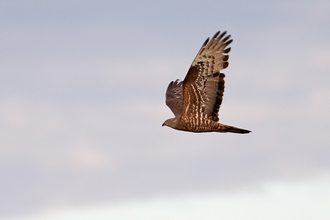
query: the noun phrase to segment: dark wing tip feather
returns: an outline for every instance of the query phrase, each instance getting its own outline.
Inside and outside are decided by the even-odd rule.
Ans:
[[[215,105],[220,106],[222,102],[222,100],[221,99],[217,99]]]
[[[227,68],[229,65],[229,63],[227,62],[223,62],[223,69]]]
[[[223,73],[219,73],[220,77],[223,78],[225,77],[225,74]]]
[[[234,41],[232,40],[234,39],[230,39],[230,40],[226,42],[226,44],[227,46]]]
[[[220,41],[221,39],[221,38],[227,34],[227,31],[224,31],[218,38]]]
[[[225,43],[231,36],[232,35],[227,35],[229,36],[226,36],[223,40]]]
[[[172,81],[175,85],[179,84],[178,81],[179,83],[179,79],[176,79],[174,82]]]
[[[220,33],[220,31],[216,32],[216,33],[213,37],[214,39],[217,38],[217,37]]]
[[[202,47],[205,47],[209,41],[210,38],[207,38],[203,44]]]
[[[229,55],[225,55],[223,58],[223,61],[228,61],[229,57]]]
[[[183,82],[182,80],[180,83],[178,78],[177,80],[173,81],[170,82],[167,89],[167,92],[170,92],[170,90],[176,88],[174,87],[178,87],[182,86]]]
[[[231,47],[227,48],[224,50],[224,53],[229,53],[231,51]]]

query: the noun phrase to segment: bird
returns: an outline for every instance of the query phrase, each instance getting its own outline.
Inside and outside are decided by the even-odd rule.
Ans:
[[[217,132],[224,133],[226,132],[244,134],[251,132],[248,130],[219,123],[219,110],[223,99],[223,95],[225,87],[225,74],[220,71],[228,67],[229,52],[232,48],[227,46],[233,41],[226,31],[222,32],[218,31],[211,39],[207,38],[200,49],[192,63],[183,81],[177,80],[169,83],[166,93],[166,104],[171,110],[176,117],[168,119],[161,125],[178,130],[190,132]]]

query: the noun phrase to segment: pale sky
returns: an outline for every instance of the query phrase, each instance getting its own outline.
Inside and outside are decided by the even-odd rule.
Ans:
[[[330,219],[330,212],[326,207],[330,202],[330,74],[330,2],[326,0],[284,1],[131,1],[14,1],[0,1],[0,216],[0,220],[79,219],[222,219],[307,219]],[[183,78],[203,42],[219,30],[227,30],[234,40],[230,54],[229,67],[223,71],[226,75],[226,87],[220,113],[220,122],[251,130],[249,135],[208,133],[200,134],[181,132],[160,125],[174,115],[165,104],[165,91],[170,81]]]

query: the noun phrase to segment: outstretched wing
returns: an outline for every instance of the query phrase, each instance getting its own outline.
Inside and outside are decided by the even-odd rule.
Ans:
[[[169,85],[166,92],[166,104],[172,111],[176,117],[180,117],[182,113],[183,103],[183,86],[182,88],[183,82],[184,81],[178,82],[180,80],[175,80],[177,81],[172,81]]]
[[[227,46],[233,41],[230,35],[224,36],[226,35],[226,31],[220,34],[219,30],[209,42],[209,38],[205,41],[193,62],[183,82],[183,114],[189,117],[206,117],[216,122],[219,120],[218,115],[219,109],[222,101],[225,84],[224,79],[225,75],[219,71],[228,67],[228,54],[231,48]]]

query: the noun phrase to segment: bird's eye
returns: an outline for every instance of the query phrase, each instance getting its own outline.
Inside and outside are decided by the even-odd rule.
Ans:
[[[169,121],[169,125],[171,122],[172,121]]]

